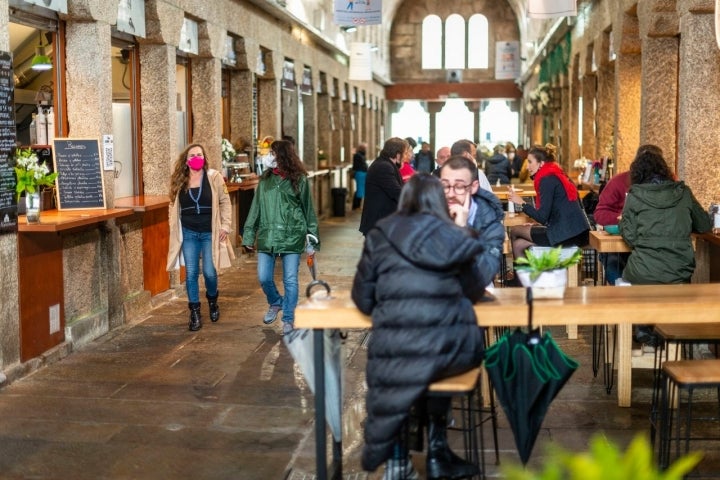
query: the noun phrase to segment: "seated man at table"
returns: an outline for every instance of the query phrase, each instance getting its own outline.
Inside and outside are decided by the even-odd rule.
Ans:
[[[492,192],[491,186],[484,172],[479,168],[478,168],[476,160],[477,148],[476,144],[469,140],[465,139],[461,139],[452,144],[450,154],[453,156],[460,155],[470,160],[478,171],[477,176],[480,188]]]
[[[504,212],[496,195],[480,188],[477,174],[478,170],[471,161],[463,156],[453,156],[444,163],[440,171],[440,177],[450,213],[453,218],[461,221],[463,226],[468,226],[479,233],[486,246],[485,250],[479,255],[477,260],[483,265],[483,271],[493,275],[499,271],[505,236],[505,229],[503,224]],[[466,195],[470,195],[470,202],[466,203]],[[492,284],[493,276],[485,284]]]

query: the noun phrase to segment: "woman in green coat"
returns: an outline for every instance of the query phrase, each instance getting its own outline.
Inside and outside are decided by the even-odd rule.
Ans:
[[[269,308],[262,319],[265,324],[273,323],[282,309],[283,335],[293,330],[294,312],[298,299],[298,275],[300,256],[305,247],[307,233],[319,238],[317,218],[314,209],[306,171],[291,142],[279,139],[271,144],[271,151],[266,161],[267,169],[260,179],[244,228],[242,245],[251,250],[258,250],[258,279],[269,304]],[[274,281],[274,273],[275,261],[278,256],[282,260],[284,295],[280,295]]]
[[[701,233],[711,230],[710,217],[695,198],[690,188],[681,181],[675,181],[673,175],[664,159],[660,148],[653,145],[644,145],[639,148],[636,156],[630,167],[631,186],[626,198],[619,226],[621,235],[632,250],[622,275],[623,280],[632,284],[670,284],[689,283],[695,268],[695,259],[691,236],[692,232]],[[648,326],[639,326],[636,330],[636,338],[639,342],[652,344],[655,340]]]

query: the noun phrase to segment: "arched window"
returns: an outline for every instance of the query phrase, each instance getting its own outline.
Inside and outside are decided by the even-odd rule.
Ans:
[[[458,14],[452,14],[446,19],[445,26],[445,63],[444,67],[447,69],[465,69],[465,64],[466,40],[465,33],[465,20]]]
[[[470,17],[468,24],[468,68],[488,68],[488,52],[489,48],[488,39],[488,22],[486,16],[479,14],[475,14]]]
[[[435,15],[429,15],[423,20],[422,27],[422,69],[438,69],[442,68],[442,22],[439,16]]]
[[[429,15],[424,18],[422,25],[422,69],[443,69],[488,68],[489,58],[489,30],[487,18],[481,14],[475,14],[471,16],[466,28],[465,18],[458,14],[452,14],[445,20],[444,24],[438,15]]]

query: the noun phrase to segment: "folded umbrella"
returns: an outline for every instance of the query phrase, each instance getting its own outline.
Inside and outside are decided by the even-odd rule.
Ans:
[[[528,333],[518,329],[505,335],[496,343],[486,350],[485,367],[494,389],[512,429],[518,451],[523,464],[527,463],[550,404],[579,365],[576,361],[564,354],[548,332],[541,336],[538,329],[532,329],[532,292],[528,287],[529,323]]]

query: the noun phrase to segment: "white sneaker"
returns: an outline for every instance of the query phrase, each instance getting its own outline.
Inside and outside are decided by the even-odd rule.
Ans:
[[[387,461],[384,474],[381,480],[419,480],[419,474],[414,468],[409,456],[404,459],[391,459]]]

